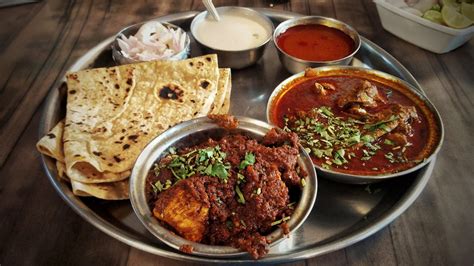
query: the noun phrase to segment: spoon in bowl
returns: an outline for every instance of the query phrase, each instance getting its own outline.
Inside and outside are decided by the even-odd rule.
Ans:
[[[203,0],[203,4],[204,4],[208,12],[213,16],[216,21],[219,21],[220,19],[219,15],[215,7],[212,2],[212,0]]]

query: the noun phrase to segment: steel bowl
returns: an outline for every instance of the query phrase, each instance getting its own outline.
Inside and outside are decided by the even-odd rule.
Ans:
[[[164,58],[164,60],[182,60],[188,58],[190,51],[190,38],[188,34],[182,29],[176,25],[158,20],[152,20],[141,23],[138,23],[127,27],[121,30],[117,33],[113,42],[111,45],[112,51],[112,56],[115,62],[119,65],[135,63],[143,62],[138,60],[132,59],[126,56],[121,52],[121,48],[118,44],[117,40],[122,34],[128,37],[137,33],[141,26],[146,23],[152,21],[157,21],[169,29],[180,30],[186,34],[185,47],[184,49],[168,58]]]
[[[227,13],[238,14],[259,22],[259,23],[265,27],[268,32],[268,38],[265,38],[263,42],[256,47],[244,50],[226,50],[213,47],[207,45],[196,34],[197,26],[208,16],[208,12],[206,11],[199,13],[192,21],[190,28],[193,37],[202,49],[204,53],[214,53],[218,55],[219,65],[221,67],[228,67],[234,69],[241,69],[255,64],[262,56],[267,45],[271,39],[274,28],[273,24],[269,18],[257,11],[250,8],[230,6],[231,7],[220,7],[216,8],[218,13],[221,15]]]
[[[440,114],[435,107],[426,96],[407,82],[389,74],[377,70],[348,66],[327,66],[313,69],[315,75],[319,77],[340,76],[354,76],[381,83],[395,89],[398,88],[407,89],[412,93],[410,97],[413,97],[416,102],[424,103],[427,108],[423,108],[422,111],[426,117],[430,116],[434,119],[427,126],[433,129],[437,128],[439,132],[435,132],[427,136],[430,140],[431,149],[429,155],[421,162],[408,169],[402,171],[377,175],[357,175],[339,172],[335,170],[326,169],[316,164],[314,164],[318,171],[318,175],[325,178],[344,183],[357,184],[366,184],[380,181],[405,175],[415,171],[423,167],[435,158],[441,148],[444,137],[444,129]],[[277,101],[281,95],[304,79],[305,71],[294,75],[288,78],[278,85],[271,94],[267,103],[266,115],[268,123],[276,125],[276,121],[272,120],[272,113]]]
[[[239,121],[239,126],[235,129],[230,130],[221,128],[211,120],[206,117],[201,117],[177,125],[169,129],[150,142],[141,153],[136,162],[132,171],[130,182],[130,199],[134,210],[139,219],[150,232],[159,239],[168,245],[179,250],[182,245],[190,245],[194,248],[192,254],[211,257],[231,257],[244,255],[247,253],[233,247],[227,246],[216,246],[197,243],[187,240],[165,228],[153,216],[152,212],[148,206],[145,194],[146,179],[148,172],[156,161],[172,146],[179,148],[199,144],[211,137],[218,138],[226,134],[240,133],[256,139],[260,139],[273,127],[264,122],[250,118],[242,117],[236,117]],[[288,222],[290,230],[290,236],[303,223],[310,213],[315,202],[317,191],[317,179],[315,171],[309,156],[301,146],[300,148],[299,166],[308,172],[308,176],[305,180],[307,184],[303,187],[300,199],[291,218]],[[288,238],[280,228],[279,228],[265,237],[270,241],[270,247]]]
[[[284,67],[291,73],[295,74],[305,70],[307,68],[318,67],[332,65],[348,65],[361,46],[361,41],[359,35],[355,29],[348,25],[338,20],[331,18],[319,16],[306,16],[304,17],[300,17],[287,20],[279,24],[275,30],[273,36],[273,40],[278,51],[279,58]],[[289,28],[299,25],[312,25],[310,24],[322,25],[340,30],[349,36],[354,42],[354,51],[345,57],[336,60],[328,61],[311,61],[298,58],[288,54],[279,47],[276,39]]]

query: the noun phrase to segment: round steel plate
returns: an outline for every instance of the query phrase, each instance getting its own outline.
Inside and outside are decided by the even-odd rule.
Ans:
[[[271,249],[268,255],[258,262],[286,262],[309,258],[343,248],[370,236],[394,220],[407,209],[420,194],[428,181],[436,160],[432,160],[428,165],[408,175],[371,185],[348,185],[320,179],[318,197],[312,212],[304,224],[287,239]],[[135,215],[129,201],[105,201],[92,198],[81,198],[73,195],[68,184],[58,179],[54,161],[43,156],[44,168],[52,184],[60,195],[73,210],[98,229],[124,243],[147,252],[174,259],[206,263],[243,263],[256,262],[247,256],[228,259],[212,259],[179,252],[161,242],[147,231]],[[267,48],[263,57],[255,66],[232,72],[232,85],[231,114],[251,117],[265,121],[266,102],[275,87],[290,75],[279,62],[275,46],[271,43]],[[384,50],[362,36],[362,44],[351,65],[376,69],[396,76],[408,82],[421,91],[420,86],[406,68]],[[41,137],[65,116],[65,84],[60,84],[51,90],[45,103],[39,133]],[[110,37],[90,50],[71,67],[69,71],[93,67],[113,66],[110,46],[114,37]],[[189,24],[198,12],[184,12],[158,18],[189,30]],[[300,15],[294,13],[264,9],[257,9],[270,17],[275,24]],[[191,57],[201,53],[194,40],[191,42]]]

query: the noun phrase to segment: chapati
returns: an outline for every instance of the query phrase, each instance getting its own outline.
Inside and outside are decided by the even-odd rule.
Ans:
[[[207,55],[180,61],[156,61],[105,68],[89,69],[67,74],[68,95],[64,137],[64,149],[66,168],[66,173],[70,179],[84,183],[98,183],[119,181],[128,177],[134,162],[143,148],[149,141],[168,128],[182,121],[205,115],[209,112],[216,95],[219,75],[216,55]]]
[[[219,114],[224,103],[229,84],[231,83],[230,79],[231,71],[229,68],[223,68],[219,69],[219,78],[216,96],[213,103],[212,104],[210,114]]]

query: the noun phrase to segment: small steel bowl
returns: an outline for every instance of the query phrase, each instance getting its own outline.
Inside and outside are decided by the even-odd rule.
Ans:
[[[375,175],[358,175],[339,172],[335,170],[328,170],[316,164],[313,165],[317,168],[319,176],[332,180],[344,183],[357,184],[365,184],[377,182],[405,175],[413,172],[421,168],[434,159],[441,148],[444,137],[444,127],[439,113],[435,107],[425,95],[420,91],[407,82],[389,74],[377,70],[348,66],[327,66],[313,69],[315,75],[319,77],[342,76],[353,76],[381,83],[397,90],[406,90],[410,92],[410,98],[417,103],[423,103],[426,107],[421,108],[422,113],[427,117],[429,116],[433,118],[426,126],[429,130],[430,134],[425,136],[430,140],[428,144],[430,148],[425,147],[427,155],[423,161],[405,170],[397,172]],[[270,96],[267,105],[266,114],[268,123],[275,125],[277,122],[272,120],[274,110],[276,102],[283,93],[304,79],[305,71],[295,74],[282,82],[276,87]],[[432,133],[436,129],[438,130]]]
[[[201,48],[204,53],[214,53],[218,55],[219,65],[221,67],[228,67],[234,69],[241,69],[255,64],[262,56],[267,45],[271,39],[274,28],[273,24],[269,18],[257,11],[250,8],[229,6],[231,7],[220,7],[216,8],[220,15],[228,13],[238,14],[257,21],[267,29],[268,33],[268,37],[261,44],[256,47],[244,50],[226,50],[220,49],[206,45],[196,34],[197,26],[208,16],[208,12],[206,11],[199,13],[192,21],[190,30],[194,38]]]
[[[132,25],[125,28],[118,32],[111,46],[112,50],[112,56],[115,62],[119,65],[135,63],[143,62],[141,61],[132,59],[122,54],[120,46],[118,44],[117,40],[121,34],[125,35],[127,37],[136,34],[142,25],[146,23],[155,20],[152,20]],[[184,49],[170,57],[163,59],[166,60],[182,60],[188,58],[190,51],[190,39],[188,34],[184,30],[177,26],[173,24],[156,20],[169,29],[180,30],[186,34],[185,47]]]
[[[179,148],[199,144],[211,137],[218,138],[226,134],[240,133],[256,139],[260,139],[273,127],[264,122],[250,118],[242,117],[236,117],[239,121],[239,126],[235,129],[230,130],[221,128],[211,120],[206,117],[201,117],[177,125],[169,129],[150,142],[141,153],[136,162],[132,171],[130,182],[130,199],[134,210],[139,219],[143,224],[152,234],[165,243],[174,248],[179,250],[182,245],[190,245],[194,248],[192,254],[213,257],[231,257],[244,255],[247,253],[233,247],[227,246],[216,246],[197,243],[189,241],[165,228],[153,216],[152,212],[148,206],[145,194],[146,179],[148,172],[156,161],[172,146]],[[300,147],[299,165],[309,174],[305,180],[307,184],[303,187],[300,199],[291,218],[288,222],[290,230],[290,239],[292,233],[303,223],[310,213],[315,202],[317,191],[317,177],[309,155]],[[270,246],[274,246],[288,237],[284,235],[283,230],[279,228],[265,237],[271,242]]]
[[[336,19],[318,16],[307,16],[305,17],[300,17],[284,21],[278,25],[273,34],[273,40],[278,51],[279,58],[284,67],[291,73],[294,74],[301,72],[308,68],[332,65],[348,65],[351,61],[353,57],[358,51],[361,45],[361,41],[359,35],[355,29],[348,25]],[[297,58],[288,54],[279,47],[277,41],[278,37],[288,29],[298,25],[311,25],[309,24],[321,25],[340,30],[349,36],[354,42],[354,51],[345,57],[331,61],[310,61]]]

